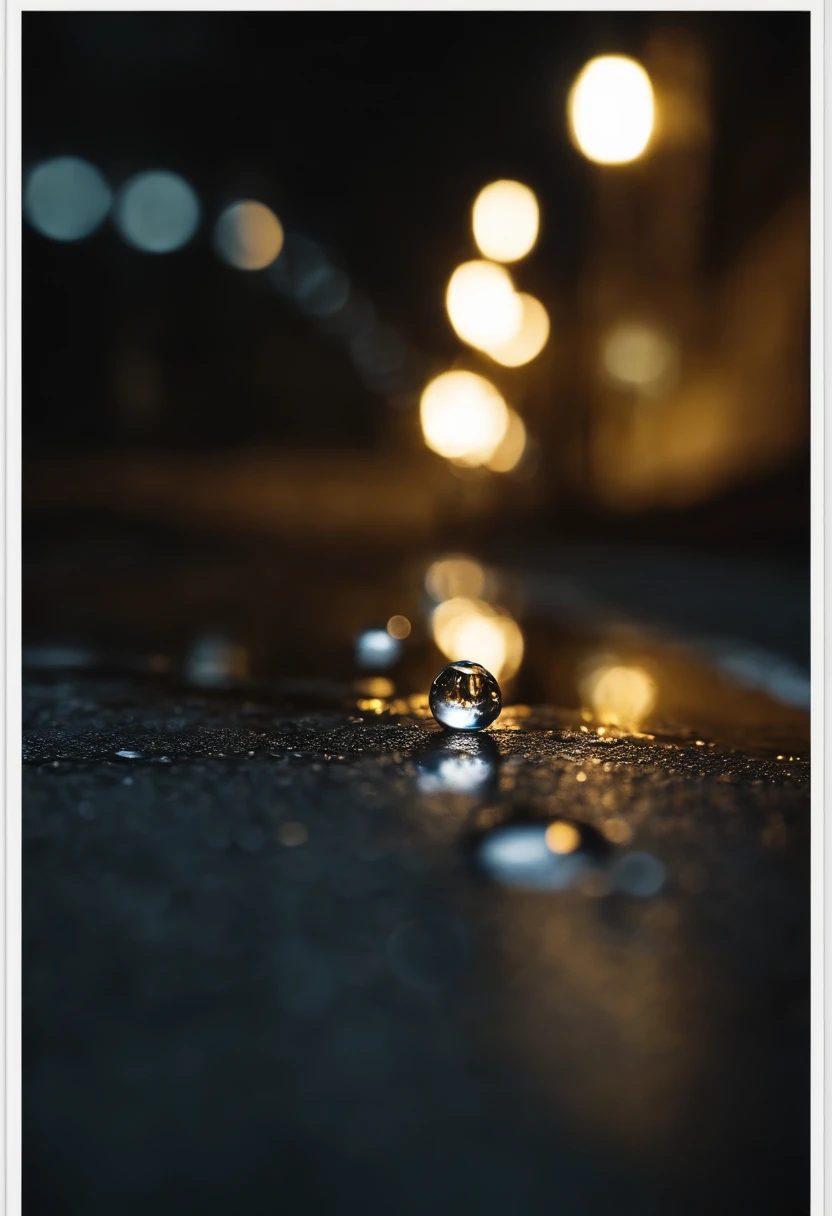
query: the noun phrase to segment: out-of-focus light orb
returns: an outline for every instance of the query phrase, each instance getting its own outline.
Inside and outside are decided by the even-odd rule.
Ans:
[[[23,209],[27,220],[37,231],[53,240],[71,242],[87,237],[100,226],[109,212],[112,200],[112,193],[104,177],[94,165],[82,159],[68,156],[43,161],[31,170],[26,180],[23,196]]]
[[[289,233],[285,238],[279,258],[275,261],[270,275],[277,289],[292,300],[302,312],[324,323],[344,312],[351,302],[351,287],[347,274],[333,266],[324,252],[315,242],[299,234]]]
[[[446,306],[453,328],[461,339],[475,348],[486,351],[509,343],[518,333],[522,325],[523,307],[509,274],[504,267],[485,261],[470,261],[459,266],[452,275],[446,291]]]
[[[425,588],[434,601],[439,602],[460,597],[475,601],[484,595],[487,577],[481,564],[473,558],[460,555],[442,558],[431,563],[425,575]]]
[[[568,889],[588,873],[599,872],[599,859],[589,847],[585,848],[581,831],[573,824],[563,821],[549,823],[512,823],[500,825],[484,835],[476,849],[477,861],[489,878],[504,885],[532,890],[560,891]]]
[[[539,209],[536,196],[531,189],[519,182],[511,180],[499,180],[488,185],[479,194],[474,204],[472,216],[473,234],[479,250],[485,257],[497,262],[514,262],[526,256],[534,246],[539,231]]]
[[[587,158],[599,164],[623,164],[637,159],[646,149],[653,132],[655,113],[653,88],[648,74],[638,62],[626,56],[601,56],[588,62],[577,77],[568,98],[568,114],[573,140]]]
[[[527,437],[525,425],[515,410],[509,409],[509,424],[502,442],[485,464],[492,472],[507,473],[513,470],[519,464],[525,450]]]
[[[499,613],[486,602],[458,597],[440,603],[431,616],[431,627],[436,646],[452,661],[467,659],[482,665],[498,679],[510,679],[517,671],[522,661],[524,646],[522,631],[516,621],[507,614]]]
[[[638,730],[653,708],[656,700],[657,688],[655,680],[643,668],[602,661],[598,664],[590,665],[581,682],[580,692],[583,704],[590,709],[596,720],[606,725],[613,725],[625,730]]]
[[[387,631],[392,638],[399,640],[403,640],[410,636],[411,630],[411,624],[407,617],[400,614],[396,614],[391,616],[387,623]]]
[[[214,232],[214,245],[222,258],[236,268],[249,271],[261,270],[272,264],[281,252],[284,242],[283,228],[278,218],[269,207],[259,201],[245,200],[234,203],[222,213],[217,221]]]
[[[466,371],[451,371],[436,377],[425,389],[421,397],[420,416],[425,443],[430,449],[447,458],[472,466],[481,465],[489,459],[503,441],[509,425],[509,411],[504,399],[492,383],[482,376]]]
[[[392,636],[385,627],[372,627],[362,631],[355,640],[355,659],[358,666],[371,670],[383,670],[395,664],[401,656],[403,649],[401,641]]]
[[[650,854],[643,852],[632,852],[624,855],[617,863],[613,871],[613,879],[614,889],[626,894],[642,898],[649,898],[658,894],[664,885],[666,877],[666,870],[662,862]]]
[[[668,383],[675,371],[677,354],[674,344],[666,335],[649,325],[637,322],[627,322],[614,326],[603,339],[601,353],[602,368],[607,377],[618,386],[643,390],[655,389]]]
[[[197,687],[212,688],[222,688],[246,679],[249,674],[249,654],[246,647],[220,635],[205,635],[195,639],[185,657],[185,673],[189,682]]]
[[[548,849],[555,854],[565,855],[573,852],[581,846],[581,836],[575,825],[563,820],[554,820],[545,831],[545,842]]]
[[[148,171],[135,176],[123,186],[117,198],[114,215],[116,226],[126,242],[144,253],[169,253],[185,245],[195,233],[200,220],[200,204],[191,186],[180,175],[167,171]]]
[[[534,297],[525,293],[517,293],[522,307],[522,316],[520,329],[514,337],[505,343],[490,347],[486,353],[497,362],[506,367],[517,367],[527,364],[539,355],[547,343],[550,332],[549,316],[543,304]]]

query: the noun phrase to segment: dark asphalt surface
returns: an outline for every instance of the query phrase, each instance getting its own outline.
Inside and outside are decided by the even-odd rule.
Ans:
[[[440,735],[420,712],[361,712],[328,686],[303,704],[279,691],[202,693],[135,678],[29,674],[26,683],[24,801],[24,1210],[65,1216],[160,1213],[449,1213],[805,1213],[808,1209],[808,763],[686,738],[617,738],[588,733],[575,711],[507,709],[479,748],[489,775],[475,796],[443,788]],[[527,814],[569,818],[611,838],[608,866],[635,851],[657,861],[664,882],[651,897],[579,888],[544,893],[513,890],[487,881],[472,860],[472,831]]]

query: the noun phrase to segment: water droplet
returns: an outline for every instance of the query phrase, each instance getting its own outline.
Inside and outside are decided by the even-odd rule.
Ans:
[[[494,676],[479,664],[466,660],[460,660],[445,667],[435,679],[430,691],[429,702],[432,714],[441,725],[453,730],[481,730],[494,722],[499,715],[502,707],[500,688]]]
[[[139,752],[127,749],[123,749],[116,752],[115,755],[123,759],[133,760],[142,758],[142,754]]]

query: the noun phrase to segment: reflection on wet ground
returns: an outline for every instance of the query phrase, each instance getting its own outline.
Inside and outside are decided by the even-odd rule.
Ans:
[[[32,1160],[51,1163],[30,1185],[72,1195],[78,1209],[92,1208],[105,1190],[125,1216],[144,1210],[174,1177],[188,1177],[188,1200],[213,1213],[230,1193],[248,1211],[255,1178],[278,1192],[300,1161],[314,1160],[321,1189],[307,1187],[309,1211],[543,1213],[622,1213],[781,1212],[806,1210],[808,766],[806,713],[760,688],[747,688],[683,640],[622,623],[564,628],[510,606],[524,633],[524,664],[504,689],[504,711],[490,728],[473,736],[439,729],[426,702],[431,679],[445,662],[429,631],[434,593],[488,598],[497,574],[444,567],[413,591],[341,591],[326,604],[332,639],[316,619],[237,631],[191,613],[191,629],[152,636],[124,628],[131,645],[95,628],[96,612],[78,591],[71,662],[37,639],[25,657],[25,996],[31,1051],[25,1107]],[[396,670],[357,668],[353,646],[363,625],[399,614],[413,624]]]

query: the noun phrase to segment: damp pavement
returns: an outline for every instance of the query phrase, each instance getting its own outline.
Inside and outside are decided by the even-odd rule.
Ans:
[[[508,706],[491,730],[465,739],[443,731],[420,709],[381,700],[367,713],[330,690],[296,705],[291,694],[185,690],[138,678],[33,671],[26,678],[23,829],[24,903],[24,1208],[31,1213],[98,1214],[268,1212],[416,1214],[799,1213],[808,1210],[808,1042],[809,790],[807,757],[726,747],[706,738],[599,734],[566,710]]]

